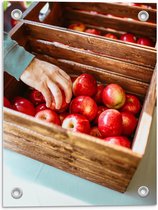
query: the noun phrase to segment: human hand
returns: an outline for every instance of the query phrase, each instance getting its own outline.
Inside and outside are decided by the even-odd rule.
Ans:
[[[30,64],[25,70],[21,76],[20,79],[26,84],[36,89],[42,93],[46,101],[46,105],[47,107],[51,107],[52,102],[55,101],[56,109],[60,109],[62,104],[62,94],[60,90],[60,87],[64,91],[66,99],[66,102],[69,103],[71,99],[72,95],[72,83],[70,77],[62,70],[58,67],[54,65],[44,61],[34,58]]]

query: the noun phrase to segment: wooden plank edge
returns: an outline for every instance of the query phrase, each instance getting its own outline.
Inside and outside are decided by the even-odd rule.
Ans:
[[[72,36],[71,38],[72,40],[71,41],[75,39],[81,40],[81,44],[80,41],[76,47],[76,45],[74,46],[74,42],[72,42],[73,44],[70,46],[79,48],[84,48],[82,43],[86,38],[89,49],[97,53],[99,53],[103,50],[99,49],[104,45],[110,45],[111,49],[113,45],[115,50],[115,48],[117,44],[117,49],[123,49],[119,52],[123,52],[124,48],[126,48],[126,52],[133,52],[133,56],[136,51],[135,57],[136,60],[131,60],[131,55],[126,55],[126,60],[132,62],[132,63],[148,67],[153,67],[155,66],[156,58],[156,52],[155,48],[143,48],[139,46],[132,45],[131,43],[125,43],[117,42],[117,40],[111,40],[104,37],[98,37],[94,35],[90,36],[88,34],[81,32],[77,32],[57,26],[53,26],[48,24],[43,24],[32,21],[26,20],[24,20],[24,22],[27,26],[27,33],[33,35],[34,31],[35,33],[38,26],[42,28],[41,32],[42,34],[42,30],[50,30],[55,33],[60,33],[60,37],[56,37],[57,40],[54,40],[57,42],[61,42],[57,39],[61,39],[63,35],[64,37],[68,35],[68,34]],[[146,57],[149,52],[151,56],[152,54],[152,64],[150,64],[146,60],[145,63],[140,63],[140,57],[146,55]],[[100,43],[100,47],[98,47],[98,51],[96,51],[96,46],[94,50],[93,47],[94,49],[93,43],[97,41]],[[70,40],[62,39],[64,44],[70,44]],[[43,38],[38,34],[34,34],[33,38],[34,37],[39,38]],[[120,60],[124,58],[124,57],[122,53],[119,57]],[[51,37],[50,39],[50,36],[48,41],[54,41]],[[106,54],[105,56],[110,56],[110,54]],[[136,56],[136,53],[137,55],[139,50],[139,55]]]
[[[100,141],[100,139],[87,135],[82,133],[74,132],[64,129],[60,126],[44,122],[35,118],[19,112],[12,110],[8,108],[4,107],[3,109],[4,115],[4,123],[5,121],[22,126],[26,128],[30,129],[30,125],[33,130],[34,128],[34,132],[38,132],[43,134],[46,135],[51,135],[55,130],[55,133],[58,129],[58,131],[62,136],[63,134],[63,139],[66,139],[66,136],[72,136],[71,141],[77,143],[77,142],[80,143],[80,140],[79,142],[74,139],[80,138],[78,139],[84,139],[91,145],[95,144],[98,148],[101,148],[105,146],[112,149],[116,150],[118,152],[124,153],[125,155],[134,157],[139,158],[140,158],[143,156],[131,150],[131,149],[123,147],[116,145],[110,145],[106,142],[102,141]],[[23,122],[23,125],[21,125],[21,122]]]
[[[22,18],[25,19],[29,18],[33,15],[32,14],[36,13],[37,17],[36,17],[38,20],[38,17],[40,10],[44,7],[47,2],[32,2],[32,3],[23,13],[23,14]]]
[[[155,68],[151,81],[147,94],[145,100],[141,113],[139,119],[140,119],[138,124],[133,142],[132,151],[141,154],[139,155],[144,155],[148,140],[148,138],[152,121],[152,117],[155,105],[156,99],[156,68]]]

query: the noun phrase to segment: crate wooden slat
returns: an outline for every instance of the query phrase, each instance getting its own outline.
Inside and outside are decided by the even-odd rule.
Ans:
[[[43,26],[39,32],[39,26],[42,26],[42,24],[31,21],[26,21],[25,19],[24,23],[29,23],[27,27],[28,31],[28,32],[33,38],[46,40],[52,42],[58,42],[74,47],[82,49],[87,49],[94,52],[98,53],[99,55],[103,55],[107,56],[112,57],[116,56],[118,60],[119,59],[128,62],[148,67],[153,68],[155,68],[154,67],[156,63],[156,50],[149,47],[150,48],[140,48],[139,46],[115,41],[103,38],[102,38],[95,36],[89,36],[88,34],[84,33],[77,33],[60,28],[52,26],[45,24]],[[150,60],[149,57],[149,51],[150,53]],[[116,49],[117,51],[117,56],[116,53]],[[51,34],[53,35],[51,38]],[[97,44],[97,49],[96,47]]]
[[[91,12],[92,11],[104,14],[110,14],[116,17],[129,18],[131,18],[135,20],[138,20],[138,13],[143,9],[142,7],[134,6],[130,6],[125,4],[113,3],[108,3],[106,2],[102,3],[90,2],[92,3],[86,2],[64,2],[60,3],[54,2],[48,2],[49,4],[49,9],[54,11],[55,13],[55,10],[53,10],[54,7],[59,7],[56,5],[63,5],[64,7],[68,7],[74,9]],[[28,20],[34,20],[39,21],[38,15],[39,15],[41,9],[45,6],[47,2],[33,2],[31,6],[24,12],[23,17]],[[154,8],[145,8],[145,10],[149,13],[149,17],[148,22],[151,22],[156,23],[156,15],[157,17],[156,10],[156,4],[153,3],[149,4],[144,4],[152,7]],[[48,18],[46,21],[47,22]]]
[[[78,33],[59,27],[27,20],[24,20],[13,29],[9,35],[28,50],[36,55],[40,59],[45,60],[60,67],[68,73],[78,75],[84,72],[92,73],[100,82],[111,83],[115,82],[121,84],[127,92],[131,92],[137,95],[141,98],[143,105],[138,124],[134,137],[131,149],[110,145],[94,137],[89,136],[85,134],[75,133],[69,131],[61,128],[60,126],[48,124],[29,116],[14,111],[4,107],[4,125],[3,127],[4,147],[20,153],[65,171],[76,175],[91,181],[121,192],[125,192],[144,154],[148,138],[156,96],[156,72],[155,68],[156,60],[156,49],[147,47],[141,47],[94,36],[90,36],[83,33]],[[5,94],[9,99],[15,94],[25,91],[26,87],[22,82],[18,82],[10,76],[7,75],[5,82]]]
[[[57,24],[62,24],[62,14],[59,7],[60,7],[58,3],[50,2],[49,3],[49,8],[48,13],[43,22],[47,23],[48,24],[52,24],[52,23],[56,25]],[[36,22],[41,22],[39,18],[40,12],[43,7],[48,3],[44,2],[33,2],[30,7],[26,10],[24,11],[23,16],[24,19],[38,21]]]
[[[39,59],[50,62],[51,63],[57,65],[69,74],[72,75],[78,75],[82,73],[88,73],[93,74],[96,79],[104,84],[115,83],[119,84],[129,93],[134,94],[140,97],[140,98],[144,98],[144,97],[149,86],[147,83],[145,83],[124,77],[121,75],[115,74],[111,74],[111,72],[98,68],[90,66],[83,64],[78,63],[63,59],[55,59],[50,56],[45,56],[42,54],[35,54]]]
[[[28,20],[32,20],[33,19],[35,21],[39,21],[39,16],[40,10],[44,7],[46,3],[44,2],[39,2],[41,3],[37,2],[33,2],[29,7],[28,9],[27,7],[27,11],[26,9],[23,14],[23,18],[27,17]]]
[[[92,25],[92,28],[96,28],[96,26],[103,27],[105,28],[101,30],[102,32],[109,28],[115,29],[119,31],[118,36],[121,31],[135,33],[136,37],[145,36],[149,36],[155,43],[156,37],[156,8],[151,9],[145,8],[149,15],[149,20],[146,22],[142,22],[138,20],[138,13],[144,8],[115,3],[103,3],[71,2],[49,2],[49,8],[50,12],[42,22],[53,25],[57,25],[62,27],[66,27],[73,22],[82,22],[87,25]],[[32,9],[29,14],[24,15],[24,19],[36,21],[40,22],[38,17],[40,12],[41,7],[38,6],[42,3],[39,3],[39,5],[35,5]],[[93,13],[89,11],[96,11],[99,13]],[[105,16],[109,14],[114,16]],[[134,19],[131,21],[128,19],[130,18]],[[155,4],[152,5],[155,7]],[[36,18],[33,17],[36,16]]]
[[[98,26],[102,26],[112,28],[116,30],[133,33],[135,34],[139,34],[139,36],[143,36],[152,37],[156,36],[156,31],[155,24],[150,23],[146,22],[146,23],[138,21],[132,21],[128,22],[127,20],[120,18],[110,17],[100,14],[92,14],[85,11],[80,11],[71,9],[67,9],[65,12],[64,17],[69,20],[73,19],[77,22],[84,22],[84,23]]]
[[[123,149],[118,146],[113,147],[95,138],[90,138],[86,135],[83,134],[73,133],[54,125],[50,125],[39,121],[34,118],[28,116],[24,116],[23,114],[4,108],[5,113],[4,118],[4,146],[8,148],[33,158],[51,165],[71,173],[78,175],[87,179],[111,188],[122,192],[126,189],[124,185],[128,185],[130,179],[131,179],[134,172],[141,157],[142,156],[127,149],[123,147]]]
[[[63,58],[74,61],[76,62],[94,66],[100,68],[115,72],[119,74],[123,74],[132,78],[135,78],[136,74],[137,75],[137,79],[144,82],[149,82],[151,78],[153,71],[149,68],[145,67],[141,67],[137,65],[128,63],[110,58],[104,56],[96,55],[93,53],[84,51],[84,55],[82,50],[78,49],[67,46],[60,43],[54,42],[50,42],[42,40],[33,39],[29,39],[29,48],[33,51],[37,53],[41,52],[46,55],[51,55],[52,57],[59,58]]]
[[[119,17],[126,18],[124,17],[132,18],[136,20],[138,20],[138,13],[143,9],[140,7],[134,6],[132,7],[130,6],[117,3],[96,3],[94,2],[90,4],[86,2],[78,2],[77,4],[74,2],[64,2],[65,6],[75,9],[87,11],[94,11],[102,13],[114,15],[114,16]],[[144,9],[148,12],[150,17],[149,17],[148,21],[151,22],[156,23],[156,10],[154,9],[146,9],[148,8]]]
[[[150,86],[146,95],[145,101],[142,109],[141,116],[141,121],[139,121],[135,135],[133,146],[133,150],[134,152],[143,153],[145,148],[147,144],[147,138],[144,138],[144,136],[148,136],[149,135],[150,127],[151,126],[153,110],[155,105],[156,93],[156,74],[157,76],[156,71],[157,71],[156,66],[151,80]],[[137,139],[140,139],[140,141],[137,141]]]

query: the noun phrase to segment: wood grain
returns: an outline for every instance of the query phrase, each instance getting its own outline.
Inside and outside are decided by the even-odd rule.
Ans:
[[[72,47],[89,50],[102,55],[108,56],[119,59],[120,60],[125,61],[128,63],[132,63],[144,66],[147,66],[151,68],[154,68],[156,61],[156,52],[154,49],[150,48],[149,47],[145,49],[135,45],[135,46],[129,43],[118,43],[118,42],[114,40],[110,40],[105,38],[101,38],[94,35],[95,36],[89,36],[88,34],[84,33],[77,33],[73,31],[64,29],[61,28],[48,25],[43,25],[39,23],[27,21],[25,20],[28,35],[36,39],[40,39],[52,42],[59,42],[68,45]],[[149,53],[150,55],[150,60],[149,57]]]
[[[89,180],[100,184],[104,186],[116,189],[121,192],[124,192],[133,174],[136,169],[141,157],[137,154],[128,149],[117,146],[115,148],[102,141],[95,138],[92,138],[85,134],[73,133],[60,128],[59,126],[43,124],[43,122],[38,121],[34,118],[28,116],[23,119],[23,114],[9,110],[6,107],[4,114],[4,145],[5,147],[21,153],[28,156],[76,175],[78,175]],[[93,169],[95,164],[95,170]]]
[[[148,84],[138,81],[121,76],[123,75],[114,74],[110,74],[112,73],[103,69],[98,68],[88,65],[81,64],[76,62],[68,61],[70,60],[60,59],[55,59],[49,56],[44,55],[40,54],[34,54],[40,59],[49,62],[58,66],[65,71],[70,75],[79,75],[82,73],[89,73],[93,75],[98,81],[104,84],[115,83],[119,84],[129,93],[131,93],[137,95],[142,98],[144,98],[148,89]]]
[[[81,10],[82,12],[87,11],[96,11],[100,13],[102,18],[106,21],[108,21],[108,25],[106,23],[106,28],[111,28],[111,25],[119,25],[119,28],[123,23],[123,26],[116,30],[121,31],[123,27],[123,32],[126,29],[127,32],[131,31],[133,33],[138,37],[143,35],[141,33],[146,36],[147,36],[147,32],[143,30],[143,28],[141,30],[141,26],[148,29],[153,26],[149,23],[156,23],[156,9],[146,9],[146,10],[149,14],[149,18],[148,22],[149,24],[147,26],[145,22],[138,21],[138,13],[143,9],[140,7],[134,7],[132,6],[115,3],[103,3],[71,2],[64,2],[66,3],[60,2],[49,2],[49,8],[50,12],[49,13],[44,20],[43,23],[67,27],[70,23],[75,21],[75,18],[80,18],[80,15],[73,14],[71,15],[71,11],[75,13],[77,12],[73,9]],[[35,3],[30,6],[24,13],[24,19],[29,20],[40,22],[38,17],[41,9],[44,5],[44,2],[38,2],[40,3]],[[95,28],[96,24],[95,25],[96,20],[99,24],[99,28],[104,26],[101,21],[97,21],[98,17],[96,14],[93,14],[91,25]],[[157,24],[153,25],[155,29],[150,31],[151,32],[153,31],[153,35],[152,37],[150,33],[150,37],[155,43],[156,36],[156,32],[154,32],[154,30],[156,30],[156,25]],[[116,17],[111,17],[106,20],[105,14],[110,14],[115,16]],[[131,22],[129,22],[125,17],[131,18],[136,19]],[[67,14],[72,16],[68,19],[67,21]],[[87,23],[83,20],[83,22],[87,25],[89,25],[88,21]],[[69,8],[70,12],[66,10]],[[112,21],[112,24],[109,22],[109,21]],[[85,18],[83,16],[82,19],[83,19]],[[122,22],[119,21],[124,21]],[[131,27],[132,29],[129,28]],[[110,27],[109,26],[110,23]]]
[[[63,25],[62,10],[59,3],[55,2],[33,2],[30,7],[26,10],[24,11],[23,15],[23,19],[37,21],[35,22],[40,22],[49,24],[58,25]],[[48,12],[48,13],[44,19],[45,20],[40,21],[39,18],[40,12],[41,10],[47,3],[49,7]]]
[[[107,28],[102,26],[92,25],[93,24],[84,23],[84,25],[85,25],[87,29],[96,29],[100,31],[101,33],[101,35],[97,37],[106,38],[108,38],[104,36],[105,34],[110,33],[111,33],[117,36],[118,40],[117,38],[117,42],[121,43],[125,43],[124,42],[120,40],[121,35],[125,33],[125,32],[117,30],[111,28]],[[79,22],[74,19],[67,19],[63,24],[63,25],[56,24],[63,28],[69,28],[69,25],[74,24],[77,22]],[[150,37],[150,38],[153,43],[154,48],[156,48],[155,44],[156,42],[156,37],[154,36],[155,37]],[[140,34],[135,33],[135,35],[137,38],[141,37]],[[139,45],[139,47],[143,48],[147,48],[147,46],[143,45]],[[138,44],[135,45],[138,46]],[[55,25],[54,23],[53,25]],[[84,33],[86,33],[85,31]]]
[[[114,34],[119,38],[120,38],[121,35],[125,33],[124,32],[108,28],[104,28],[103,26],[98,26],[89,24],[85,24],[86,28],[95,29],[99,30],[101,33],[102,38],[104,38],[104,35],[108,33],[110,33]],[[67,20],[67,21],[63,23],[65,24],[61,26],[64,27],[68,28],[69,25],[76,23],[76,21],[74,20]],[[117,41],[121,41],[119,39]]]
[[[151,125],[153,113],[156,101],[156,68],[155,68],[151,81],[143,106],[140,117],[142,119],[140,120],[135,133],[135,137],[133,141],[133,147],[132,145],[133,151],[134,151],[139,153],[143,155],[145,152],[145,150],[147,143]]]
[[[125,76],[129,77],[145,82],[149,82],[151,78],[153,72],[150,68],[142,67],[141,67],[137,65],[131,64],[117,60],[99,55],[97,55],[92,52],[78,49],[67,46],[59,43],[40,40],[30,39],[29,37],[29,43],[30,49],[31,51],[54,57],[55,58],[59,58],[66,59],[91,66],[101,68],[109,71],[110,72],[118,73],[122,75],[127,75]]]
[[[39,2],[41,3],[37,2],[32,2],[32,4],[24,11],[23,15],[23,19],[32,20],[37,21],[38,23],[39,19],[39,14],[41,9],[45,6],[46,2]]]
[[[18,44],[24,47],[25,49],[26,45],[27,39],[24,39],[25,35],[25,27],[22,21],[21,21],[13,27],[9,32],[9,35],[12,39],[17,40],[18,40]]]
[[[80,10],[89,11],[95,11],[101,13],[109,14],[120,17],[124,18],[125,17],[132,18],[136,20],[138,20],[138,13],[143,9],[139,7],[134,7],[126,5],[115,3],[98,3],[80,2],[64,2],[66,3],[61,3],[62,5],[63,6]],[[150,17],[148,21],[156,23],[156,10],[154,9],[145,9],[149,14]]]
[[[64,22],[63,16],[63,12],[61,7],[59,3],[55,2],[49,2],[50,6],[50,12],[44,20],[43,23],[49,24],[53,25],[62,26]]]
[[[127,21],[127,20],[122,18],[110,17],[100,14],[92,14],[88,12],[84,11],[75,10],[71,9],[66,9],[65,13],[64,14],[64,18],[76,20],[76,22],[82,22],[88,24],[100,26],[103,26],[107,28],[111,28],[116,30],[132,33],[139,35],[139,36],[156,37],[156,24],[152,23],[137,21]]]
[[[146,96],[142,111],[139,120],[137,130],[134,137],[134,141],[131,149],[115,145],[111,145],[97,138],[88,135],[70,131],[63,129],[59,126],[41,121],[35,118],[15,111],[7,108],[3,108],[4,113],[3,126],[4,147],[20,153],[32,158],[83,178],[121,192],[125,192],[128,185],[135,172],[144,153],[150,127],[155,100],[156,96],[155,92],[156,80],[156,74],[153,70],[156,62],[156,50],[149,48],[144,48],[130,44],[120,43],[106,39],[75,32],[57,27],[26,20],[16,26],[11,32],[12,38],[32,52],[36,53],[37,57],[55,64],[62,68],[70,74],[79,74],[82,72],[88,72],[94,74],[99,81],[105,81],[110,83],[118,80],[123,87],[129,91],[132,91],[139,95]],[[5,80],[5,93],[11,96],[24,90],[25,86],[21,83],[9,77]],[[120,69],[115,70],[114,66]]]

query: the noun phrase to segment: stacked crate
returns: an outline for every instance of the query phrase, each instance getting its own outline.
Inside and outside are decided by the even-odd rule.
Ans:
[[[32,117],[4,108],[4,146],[15,151],[63,170],[94,182],[121,192],[125,191],[138,165],[144,154],[147,143],[156,97],[156,72],[155,68],[156,62],[156,49],[152,47],[143,46],[136,44],[105,38],[107,37],[93,35],[68,29],[69,25],[76,22],[82,22],[89,28],[99,29],[103,34],[111,32],[120,37],[122,33],[127,32],[133,33],[138,37],[144,36],[149,37],[156,43],[156,11],[155,4],[150,4],[151,8],[145,9],[149,12],[150,17],[148,22],[140,22],[137,18],[138,13],[143,8],[115,3],[79,3],[69,2],[65,3],[49,2],[49,8],[45,17],[41,22],[39,18],[41,10],[46,3],[34,3],[24,14],[24,19],[9,33],[15,40],[38,58],[49,62],[58,66],[71,75],[79,75],[86,72],[94,75],[97,80],[104,84],[113,83],[119,84],[129,93],[135,94],[141,99],[143,106],[133,141],[132,148],[129,149],[114,145],[110,145],[94,137],[89,136],[85,134],[75,133],[61,128],[61,127],[44,123]],[[25,91],[26,86],[22,82],[18,82],[10,76],[6,75],[5,80],[5,94],[9,99],[18,93]],[[128,17],[134,19],[129,21]]]

